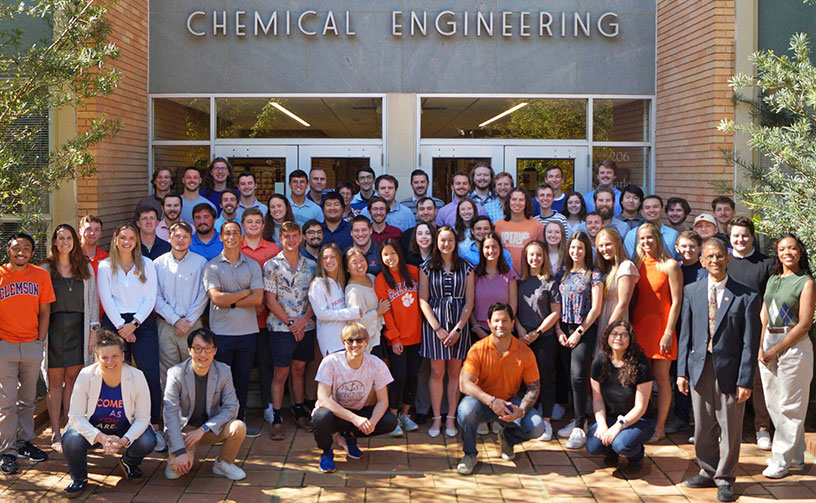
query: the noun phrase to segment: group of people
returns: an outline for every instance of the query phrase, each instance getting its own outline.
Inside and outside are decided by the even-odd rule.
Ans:
[[[752,220],[734,215],[734,201],[722,196],[687,229],[688,201],[669,198],[663,224],[664,200],[633,185],[617,190],[615,162],[598,163],[598,187],[585,195],[561,192],[563,174],[558,166],[549,167],[534,196],[483,162],[453,175],[450,204],[428,196],[428,175],[419,169],[411,174],[412,198],[397,203],[398,179],[362,167],[357,174],[358,193],[347,181],[326,192],[326,174],[319,168],[289,174],[290,195],[273,194],[264,205],[255,199],[255,179],[251,171],[235,175],[226,159],[216,158],[203,177],[196,168],[184,169],[181,193],[172,192],[173,172],[160,168],[152,179],[156,191],[138,204],[133,221],[114,228],[108,254],[98,247],[103,222],[94,216],[82,217],[78,233],[70,224],[57,225],[43,267],[30,264],[35,239],[21,232],[8,241],[9,262],[0,268],[0,367],[5,368],[0,394],[0,471],[16,473],[18,456],[41,462],[48,455],[33,444],[33,405],[40,366],[47,385],[53,450],[64,452],[72,481],[65,494],[78,497],[87,486],[87,450],[100,447],[108,454],[122,453],[119,463],[127,479],[140,478],[139,463],[150,451],[169,451],[165,474],[171,480],[191,471],[196,446],[224,442],[212,471],[236,481],[246,476],[234,460],[243,439],[261,434],[245,423],[251,369],[257,365],[264,415],[274,440],[285,439],[283,403],[288,379],[294,425],[315,435],[321,472],[334,472],[333,444],[338,443],[354,459],[363,456],[357,437],[381,434],[400,436],[430,419],[429,436],[461,436],[464,454],[456,470],[469,475],[477,464],[477,434],[498,433],[502,458],[513,459],[516,443],[565,437],[566,447],[603,455],[610,466],[627,457],[623,471],[635,475],[642,466],[645,444],[693,426],[700,474],[685,483],[693,487],[717,486],[719,500],[731,502],[746,400],[752,397],[759,448],[773,451],[764,475],[776,479],[804,466],[804,422],[814,361],[808,332],[814,316],[814,287],[806,250],[793,233],[778,238],[771,259],[758,251]],[[572,420],[554,433],[551,421],[561,419],[571,401]]]

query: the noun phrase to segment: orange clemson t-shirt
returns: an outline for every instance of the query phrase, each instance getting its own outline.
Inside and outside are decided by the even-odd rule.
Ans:
[[[55,302],[55,296],[50,276],[43,268],[30,264],[22,271],[13,271],[9,264],[4,264],[0,269],[0,340],[17,343],[32,341],[38,338],[39,310],[40,305]]]

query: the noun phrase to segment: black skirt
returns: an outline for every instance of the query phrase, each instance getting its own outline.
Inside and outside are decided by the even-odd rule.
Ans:
[[[84,336],[84,313],[72,312],[51,313],[48,335],[48,368],[62,368],[84,364],[83,342]]]

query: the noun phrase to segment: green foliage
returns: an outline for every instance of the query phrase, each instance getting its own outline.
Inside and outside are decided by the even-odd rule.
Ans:
[[[744,169],[751,183],[737,188],[737,194],[753,212],[757,230],[773,238],[787,232],[794,232],[803,240],[811,256],[816,256],[816,138],[816,69],[811,62],[808,37],[803,34],[796,34],[790,39],[790,54],[779,55],[770,50],[753,53],[750,59],[756,69],[756,76],[738,75],[731,79],[730,84],[735,91],[735,99],[751,108],[752,122],[747,124],[737,124],[732,120],[723,120],[718,129],[748,135],[750,148],[760,154],[761,160],[756,163],[730,153],[731,159]],[[758,98],[754,99],[745,93],[755,90]],[[816,3],[816,0],[806,0],[806,3]]]
[[[115,90],[121,75],[107,64],[118,55],[118,49],[106,40],[111,28],[104,17],[111,3],[90,0],[16,0],[0,6],[0,74],[4,79],[0,88],[0,185],[0,214],[17,218],[27,227],[36,227],[49,193],[66,180],[93,174],[95,167],[90,148],[119,131],[120,123],[101,116],[91,120],[89,127],[64,143],[43,149],[43,123],[47,128],[48,120],[32,121],[35,117],[45,118],[50,111],[66,107],[81,107],[88,98],[107,95]],[[31,26],[36,19],[52,27],[51,38],[26,44],[27,38],[19,26]]]

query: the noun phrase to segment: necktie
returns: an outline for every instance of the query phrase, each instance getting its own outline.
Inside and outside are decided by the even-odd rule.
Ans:
[[[717,288],[713,284],[710,290],[708,319],[709,325],[709,331],[708,352],[712,352],[712,341],[716,326],[716,321],[718,308],[717,301]]]

